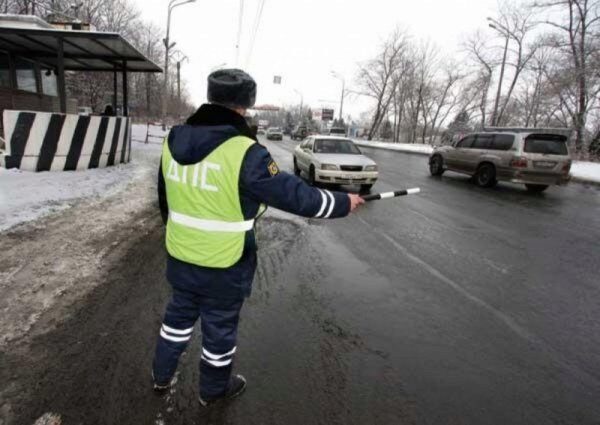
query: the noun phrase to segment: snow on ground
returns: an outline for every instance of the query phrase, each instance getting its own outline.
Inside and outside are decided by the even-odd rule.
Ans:
[[[574,161],[571,168],[570,175],[574,178],[578,180],[584,181],[593,182],[600,184],[600,163],[587,162],[583,161]]]
[[[431,145],[421,144],[392,143],[381,142],[375,141],[370,141],[354,140],[355,143],[360,146],[376,148],[392,150],[404,152],[416,153],[420,154],[424,154],[428,155],[433,151],[433,147]]]
[[[144,175],[150,168],[157,169],[161,148],[160,138],[150,138],[150,143],[146,144],[138,142],[132,142],[132,161],[128,164],[121,164],[111,167],[81,171],[55,172],[30,172],[13,169],[7,170],[0,167],[0,231],[7,229],[17,224],[33,220],[51,213],[70,208],[73,200],[86,197],[102,198],[107,197],[120,191],[130,182]],[[146,125],[134,125],[132,130],[133,140],[145,140],[146,134]],[[153,129],[153,133],[162,132],[159,128]]]
[[[413,144],[391,143],[372,141],[354,140],[355,143],[360,146],[391,150],[428,155],[433,151],[433,146],[422,144]],[[600,163],[596,163],[583,161],[573,161],[573,162],[570,174],[572,178],[581,181],[600,183]]]
[[[148,137],[148,144],[161,144],[163,139],[168,133],[168,131],[163,131],[161,127],[162,126],[150,124],[134,124],[132,127],[132,140],[139,142],[145,142]]]

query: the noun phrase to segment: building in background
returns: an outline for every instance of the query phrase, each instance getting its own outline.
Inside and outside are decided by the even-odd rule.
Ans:
[[[38,17],[26,15],[0,15],[0,113],[2,117],[1,133],[5,143],[0,143],[0,166],[34,171],[57,170],[78,170],[104,166],[128,161],[129,132],[128,107],[128,72],[162,72],[161,68],[144,56],[119,34],[91,31],[89,24],[58,22],[59,30]],[[113,111],[121,111],[122,119],[118,117],[91,117],[77,114],[77,101],[67,98],[65,74],[72,71],[81,73],[107,72],[113,75]],[[117,82],[121,73],[121,104],[117,105],[119,87]],[[1,153],[2,145],[6,151]]]

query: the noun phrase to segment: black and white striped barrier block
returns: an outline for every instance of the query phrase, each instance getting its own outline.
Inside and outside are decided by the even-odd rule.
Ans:
[[[70,114],[5,110],[3,116],[6,151],[2,165],[6,168],[16,168],[28,171],[56,171],[81,170],[111,166],[116,164],[129,162],[131,154],[131,131],[129,118],[117,117],[85,116]]]
[[[372,201],[408,195],[412,194],[416,194],[420,192],[420,188],[409,188],[411,189],[400,190],[375,194],[365,195],[361,197],[366,201]]]

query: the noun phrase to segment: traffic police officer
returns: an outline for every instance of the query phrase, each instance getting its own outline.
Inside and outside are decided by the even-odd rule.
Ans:
[[[239,315],[244,299],[249,296],[257,262],[254,223],[268,205],[303,217],[342,218],[364,201],[357,195],[318,189],[310,186],[296,176],[280,171],[265,147],[261,146],[244,119],[246,109],[255,105],[256,83],[247,73],[237,69],[224,69],[212,73],[208,78],[208,104],[203,105],[182,125],[173,127],[164,143],[158,182],[159,202],[163,219],[166,223],[167,278],[172,287],[172,297],[167,306],[157,343],[153,365],[154,389],[159,392],[167,390],[175,373],[179,358],[191,338],[196,320],[201,320],[202,343],[200,366],[200,403],[205,406],[220,399],[231,398],[242,393],[247,383],[241,375],[232,375],[232,361],[237,348],[236,340]]]

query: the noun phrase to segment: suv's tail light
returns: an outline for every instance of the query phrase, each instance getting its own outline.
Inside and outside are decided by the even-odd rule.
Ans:
[[[569,161],[565,163],[562,168],[562,172],[565,174],[568,174],[570,171],[571,165],[571,161]]]
[[[525,168],[528,166],[528,162],[526,158],[522,157],[514,157],[510,162],[510,167],[517,168]]]

